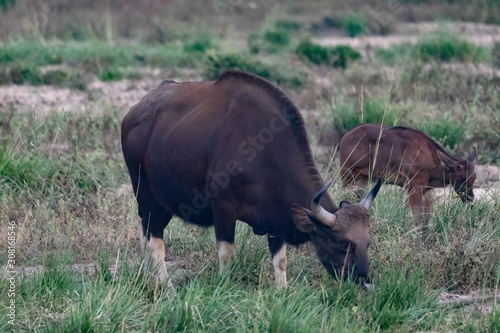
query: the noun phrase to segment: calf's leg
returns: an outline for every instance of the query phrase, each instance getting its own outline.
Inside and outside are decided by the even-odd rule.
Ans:
[[[420,187],[414,188],[409,188],[409,201],[414,217],[417,230],[417,245],[421,246],[423,241],[427,239],[428,233],[428,223],[430,219],[430,200],[428,192],[430,190],[425,188]]]
[[[366,189],[368,186],[368,177],[349,169],[341,169],[341,177],[343,182],[342,189],[351,188],[354,190],[354,196],[355,201],[358,201],[365,196]]]

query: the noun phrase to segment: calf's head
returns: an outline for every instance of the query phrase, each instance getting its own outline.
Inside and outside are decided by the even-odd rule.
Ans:
[[[369,209],[381,185],[381,180],[359,204],[351,204],[345,201],[340,204],[340,209],[333,214],[324,209],[319,203],[321,197],[331,183],[320,190],[315,196],[311,204],[311,210],[292,204],[292,213],[294,224],[300,231],[308,233],[320,260],[332,277],[343,277],[352,276],[358,284],[367,280],[369,272],[368,249],[370,244],[369,227]]]
[[[476,156],[476,150],[475,147],[469,155],[466,160],[452,160],[447,156],[438,150],[436,151],[442,167],[447,170],[450,183],[454,186],[455,191],[463,202],[468,202],[472,203],[474,200],[473,186],[476,176],[474,169],[474,163]]]

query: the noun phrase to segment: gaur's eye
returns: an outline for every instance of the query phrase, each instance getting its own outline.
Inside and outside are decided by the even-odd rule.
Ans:
[[[353,247],[350,242],[340,242],[338,248],[341,252],[347,253],[348,251],[352,251]]]

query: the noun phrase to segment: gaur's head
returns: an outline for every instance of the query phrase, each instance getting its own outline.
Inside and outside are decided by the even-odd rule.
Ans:
[[[472,151],[469,155],[466,160],[453,160],[438,150],[436,151],[442,167],[447,171],[450,182],[453,186],[455,191],[463,202],[467,202],[472,203],[474,200],[473,186],[476,176],[474,169],[474,163],[476,156],[476,150],[474,147]]]
[[[369,273],[368,248],[371,242],[369,232],[369,209],[381,186],[380,179],[377,184],[359,204],[352,204],[345,201],[341,202],[339,210],[334,213],[329,212],[320,205],[320,199],[331,183],[320,190],[315,196],[311,204],[311,210],[292,204],[292,215],[295,226],[304,233],[308,233],[320,260],[332,277],[341,277],[346,278],[351,275],[357,283],[367,282]]]

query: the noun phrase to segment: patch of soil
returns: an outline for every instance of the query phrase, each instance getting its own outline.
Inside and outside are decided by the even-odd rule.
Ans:
[[[457,22],[446,24],[431,22],[421,23],[400,24],[398,28],[397,35],[377,36],[346,37],[332,36],[312,39],[317,43],[325,46],[348,45],[352,47],[363,49],[367,47],[375,47],[388,48],[393,45],[407,43],[416,43],[422,35],[428,35],[444,29],[452,32],[464,38],[470,42],[478,45],[491,46],[495,43],[500,41],[500,26],[466,22]]]
[[[475,188],[474,191],[475,202],[483,202],[493,204],[497,201],[500,196],[500,183],[496,182],[497,183],[483,184],[483,188]],[[453,189],[449,186],[445,188],[437,188],[432,190],[433,196],[436,203],[442,204],[451,198],[459,200]]]
[[[98,81],[91,83],[86,91],[72,90],[73,89],[51,86],[31,86],[27,85],[17,86],[8,86],[0,87],[0,108],[10,107],[15,109],[20,112],[32,112],[38,116],[44,116],[53,111],[60,112],[72,112],[77,113],[89,112],[93,114],[107,105],[111,105],[120,108],[128,109],[159,83],[158,81],[146,80],[148,81],[133,81],[125,80],[111,83],[105,83]]]
[[[95,114],[108,107],[123,109],[125,113],[130,107],[137,103],[149,92],[156,87],[164,80],[173,80],[179,82],[186,81],[186,78],[196,80],[202,79],[196,71],[187,69],[175,74],[171,73],[167,74],[158,69],[145,68],[141,70],[146,78],[141,80],[124,80],[112,82],[104,82],[96,80],[88,84],[85,91],[46,85],[39,86],[21,85],[0,86],[0,109],[13,108],[20,112],[31,112],[38,116],[45,116],[53,111],[59,112],[88,113]]]
[[[471,311],[475,309],[480,310],[484,314],[491,313],[494,307],[500,300],[500,290],[491,290],[479,290],[473,291],[467,294],[460,294],[444,292],[438,297],[438,303],[449,306],[456,306],[465,305],[467,310]]]

